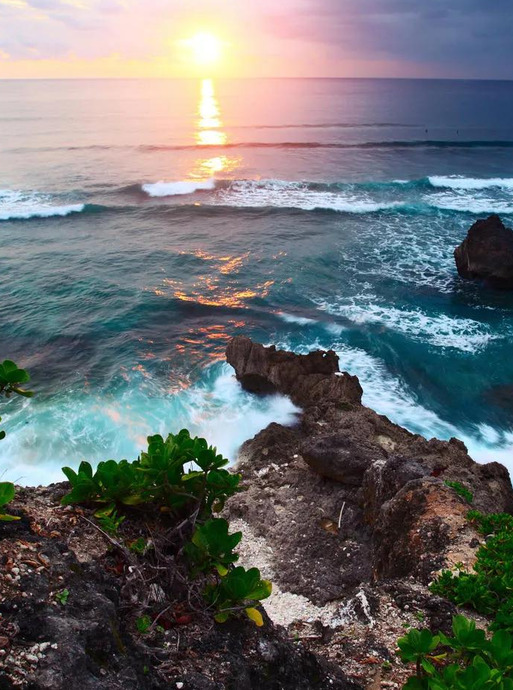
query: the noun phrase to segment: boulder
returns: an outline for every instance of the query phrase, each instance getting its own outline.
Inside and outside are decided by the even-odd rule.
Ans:
[[[481,279],[487,282],[492,287],[502,289],[513,289],[513,231],[509,228],[505,227],[498,215],[492,215],[486,219],[478,220],[470,229],[465,240],[455,250],[454,254],[458,272],[461,277],[469,279]]]
[[[365,443],[361,444],[356,442],[345,434],[331,433],[308,439],[301,447],[301,454],[306,463],[319,475],[341,483],[360,487],[365,473],[380,457],[384,457],[383,450],[381,454],[374,446]]]
[[[316,351],[303,356],[281,350],[277,350],[275,346],[266,347],[243,336],[237,336],[231,340],[227,347],[226,356],[228,362],[235,370],[237,378],[246,390],[256,393],[269,393],[280,392],[290,396],[292,402],[301,407],[342,403],[360,403],[363,392],[357,377],[339,372],[338,357],[334,351]]]

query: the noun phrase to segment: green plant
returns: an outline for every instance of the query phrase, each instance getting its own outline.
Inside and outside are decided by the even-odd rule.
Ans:
[[[186,552],[197,571],[210,571],[214,567],[223,578],[228,572],[228,567],[238,559],[238,555],[232,550],[240,543],[242,536],[242,531],[230,535],[228,522],[221,518],[212,518],[196,528],[191,540],[186,546]]]
[[[140,555],[144,555],[150,547],[150,544],[142,537],[138,537],[137,539],[132,541],[128,543],[128,548],[134,553]]]
[[[513,517],[507,514],[483,515],[477,511],[470,511],[467,516],[487,538],[486,543],[479,548],[473,572],[466,572],[460,564],[456,571],[444,570],[431,586],[433,592],[449,599],[459,606],[468,606],[483,614],[496,616],[491,629],[504,629],[513,633]]]
[[[473,501],[473,493],[471,492],[459,482],[455,481],[445,480],[445,485],[452,489],[470,505]]]
[[[14,393],[27,398],[33,396],[33,392],[20,388],[20,386],[29,381],[30,377],[26,371],[18,368],[16,364],[10,360],[4,360],[0,365],[0,396],[8,398]],[[0,440],[6,437],[5,431],[0,430]]]
[[[125,519],[125,516],[119,515],[113,506],[108,506],[105,508],[101,508],[95,512],[95,517],[97,518],[101,528],[110,535],[113,535],[117,533],[122,523]]]
[[[7,482],[2,482],[0,485],[0,521],[8,522],[13,521],[19,520],[19,517],[10,515],[5,513],[3,509],[10,501],[12,501],[15,495],[15,488],[13,483]]]
[[[218,622],[224,622],[234,613],[244,610],[248,616],[259,626],[263,625],[263,619],[261,613],[254,607],[260,601],[270,596],[272,589],[272,585],[269,581],[261,579],[260,571],[256,568],[246,570],[242,567],[236,567],[228,572],[225,576],[221,577],[219,583],[207,586],[205,593],[207,601],[218,610],[214,620]]]
[[[489,640],[484,630],[477,629],[474,621],[469,620],[462,616],[454,616],[452,627],[452,638],[442,634],[434,635],[428,630],[411,630],[398,641],[400,659],[406,663],[415,663],[415,673],[404,686],[405,690],[508,690],[513,690],[513,637],[505,631],[497,631]]]
[[[147,615],[136,618],[136,625],[137,629],[140,634],[146,634],[149,630],[152,624],[152,619]]]
[[[174,558],[181,559],[185,555],[191,578],[203,578],[202,592],[207,603],[215,612],[215,621],[224,622],[231,616],[243,611],[258,625],[264,624],[262,614],[255,606],[271,594],[271,583],[261,579],[259,569],[234,568],[238,555],[234,550],[242,538],[242,533],[229,534],[229,522],[216,516],[223,508],[228,497],[239,491],[240,476],[223,468],[229,462],[203,439],[191,437],[186,429],[176,434],[169,434],[165,441],[161,435],[148,436],[148,448],[134,462],[110,460],[99,464],[95,472],[88,462],[82,462],[77,471],[68,467],[63,470],[71,485],[71,490],[61,501],[66,505],[80,503],[101,504],[95,514],[105,531],[114,533],[125,517],[118,515],[117,508],[137,506],[140,510],[145,508],[169,517],[174,524],[169,533],[179,538]],[[128,545],[129,550],[141,556],[146,554],[148,543],[141,537]],[[170,542],[166,539],[166,550]]]
[[[55,594],[55,598],[63,607],[67,604],[70,593],[68,589],[64,589]]]
[[[212,511],[219,512],[224,506],[226,499],[238,490],[240,475],[231,473],[221,468],[229,462],[218,454],[215,448],[209,447],[205,439],[191,438],[187,429],[175,434],[169,434],[165,441],[160,435],[148,437],[148,450],[142,453],[136,461],[130,462],[126,460],[100,462],[95,473],[89,463],[83,461],[76,472],[68,467],[62,468],[73,489],[62,500],[64,505],[87,502],[114,505],[134,506],[151,503],[158,505],[161,509],[178,512],[196,503],[200,519],[209,516]],[[200,469],[184,468],[194,463]]]

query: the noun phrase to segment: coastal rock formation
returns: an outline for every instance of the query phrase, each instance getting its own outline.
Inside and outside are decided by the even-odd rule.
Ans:
[[[265,393],[280,392],[289,396],[294,403],[303,407],[319,404],[325,405],[348,402],[361,403],[362,390],[357,377],[345,373],[335,376],[339,372],[337,355],[333,351],[323,352],[319,351],[304,355],[298,355],[271,347],[266,348],[244,336],[238,336],[230,341],[226,354],[228,363],[232,365],[236,372],[237,378],[246,389],[255,393]]]
[[[466,516],[470,507],[486,512],[513,512],[513,491],[507,469],[496,462],[482,465],[473,461],[460,440],[441,441],[412,434],[361,404],[358,396],[346,396],[342,405],[339,397],[317,398],[317,404],[305,395],[307,402],[294,428],[272,424],[242,446],[237,467],[243,474],[246,491],[230,500],[228,508],[231,518],[245,534],[244,544],[257,543],[247,560],[261,566],[276,585],[276,595],[265,605],[271,617],[296,633],[318,640],[310,648],[339,662],[344,671],[371,684],[382,676],[364,660],[379,658],[379,664],[393,659],[396,640],[402,633],[404,623],[419,625],[408,618],[415,612],[436,629],[447,629],[455,607],[431,594],[427,586],[439,570],[461,563],[471,568],[482,539]],[[227,355],[242,385],[246,385],[245,374],[250,369],[253,381],[274,375],[269,364],[276,356],[274,348],[262,348],[243,338],[231,342]],[[287,370],[302,370],[303,356],[279,352],[279,359],[287,362]],[[333,365],[331,373],[323,373],[323,389],[332,392],[336,381],[343,379]],[[472,506],[445,482],[458,482],[473,494]],[[275,376],[272,390],[287,394],[291,389],[291,381]],[[322,362],[331,355],[321,352],[310,355],[310,362]],[[246,358],[233,352],[258,353],[248,369]],[[355,631],[351,643],[347,640],[347,626]],[[351,377],[351,391],[359,390],[359,384]]]
[[[110,541],[91,523],[92,511],[85,508],[64,508],[59,501],[68,488],[65,483],[44,488],[19,489],[11,510],[23,518],[18,522],[0,523],[0,683],[1,689],[28,688],[32,690],[157,690],[167,688],[181,688],[185,690],[255,690],[272,687],[288,690],[361,690],[361,686],[348,680],[338,668],[293,642],[267,618],[263,627],[258,628],[248,620],[234,620],[223,625],[215,625],[210,614],[192,610],[180,617],[165,610],[159,620],[161,630],[143,635],[137,629],[136,622],[147,601],[158,595],[158,585],[140,577],[136,566],[128,567]],[[137,516],[132,516],[130,521],[137,527]],[[144,528],[145,518],[141,516],[139,527]]]
[[[465,240],[455,250],[454,254],[458,273],[464,278],[485,280],[490,286],[501,289],[513,289],[513,231],[509,228],[505,227],[498,215],[492,215],[486,219],[478,220],[470,229]]]
[[[470,505],[446,481],[456,481],[473,494],[472,507],[485,512],[513,512],[513,491],[507,470],[498,463],[476,464],[461,441],[427,440],[400,427],[361,404],[361,388],[357,378],[338,371],[338,357],[332,352],[317,352],[305,356],[263,347],[244,337],[230,342],[227,356],[243,386],[255,391],[288,394],[303,408],[294,427],[271,424],[241,447],[238,464],[245,490],[231,498],[224,509],[232,530],[245,533],[240,546],[241,566],[256,567],[273,582],[273,594],[262,603],[267,612],[263,629],[239,618],[223,625],[213,624],[211,613],[192,605],[190,581],[175,576],[170,584],[168,569],[161,567],[166,542],[161,540],[162,517],[132,509],[121,544],[93,524],[93,508],[61,506],[60,499],[69,488],[66,484],[34,489],[19,489],[9,508],[21,521],[0,524],[0,689],[99,689],[156,690],[169,687],[187,690],[312,690],[355,690],[402,687],[411,670],[397,663],[396,644],[407,626],[422,625],[448,633],[455,607],[431,593],[427,585],[441,568],[472,567],[483,538],[466,518]],[[151,556],[141,562],[127,546],[142,535],[151,536]],[[138,620],[149,606],[159,613],[145,634],[138,629]],[[173,603],[162,605],[161,592],[172,587]]]

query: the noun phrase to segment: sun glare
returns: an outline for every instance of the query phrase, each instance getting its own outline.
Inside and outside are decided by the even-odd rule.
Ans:
[[[205,66],[214,64],[220,59],[222,50],[222,42],[214,35],[206,32],[196,33],[193,37],[183,42],[191,53],[192,58],[197,65]]]

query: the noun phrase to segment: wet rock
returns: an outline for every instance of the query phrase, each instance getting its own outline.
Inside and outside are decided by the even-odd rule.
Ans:
[[[340,403],[361,403],[362,390],[357,377],[345,373],[339,374],[338,357],[333,351],[316,351],[304,356],[276,349],[273,345],[267,348],[243,336],[238,336],[230,341],[226,354],[227,360],[235,370],[237,378],[246,389],[255,393],[267,393],[280,392],[289,396],[294,403],[302,407]]]
[[[513,289],[513,231],[509,228],[505,227],[498,215],[492,215],[486,219],[478,220],[470,229],[465,240],[455,250],[454,254],[458,273],[464,278],[485,280],[490,286],[501,289]]]

